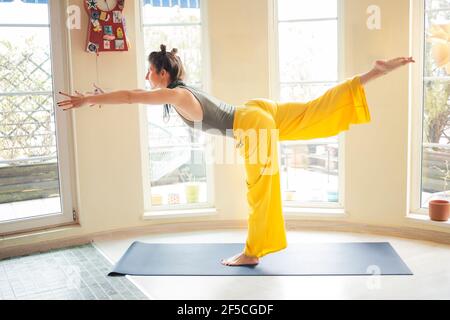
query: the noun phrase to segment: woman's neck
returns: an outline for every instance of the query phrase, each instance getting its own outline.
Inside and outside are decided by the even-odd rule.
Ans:
[[[174,88],[178,86],[179,85],[185,85],[185,83],[181,80],[178,79],[178,80],[173,81],[167,85],[167,88]]]

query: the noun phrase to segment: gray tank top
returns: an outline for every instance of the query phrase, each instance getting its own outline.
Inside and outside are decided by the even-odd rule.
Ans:
[[[221,135],[233,137],[233,124],[236,107],[226,103],[201,90],[185,85],[177,85],[176,87],[187,89],[198,99],[203,111],[203,119],[201,122],[201,128],[203,132],[209,129],[217,129],[209,133],[214,133],[214,131],[219,130]],[[194,122],[186,119],[174,108],[175,110],[189,127],[194,128]]]

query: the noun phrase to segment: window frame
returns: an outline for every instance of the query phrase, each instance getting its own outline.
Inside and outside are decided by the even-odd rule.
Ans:
[[[276,101],[280,100],[280,90],[282,83],[280,80],[279,67],[279,31],[278,25],[280,22],[278,14],[278,0],[268,0],[269,10],[269,21],[268,25],[269,45],[270,48],[269,53],[269,75],[270,81],[269,90],[269,94],[272,99]],[[346,132],[343,132],[338,135],[338,144],[339,148],[338,165],[339,174],[338,179],[339,197],[337,203],[327,202],[319,203],[313,202],[283,201],[283,207],[286,209],[334,209],[343,210],[345,205],[344,201],[345,197],[345,140]],[[344,0],[337,0],[337,19],[328,17],[326,18],[304,19],[293,19],[285,20],[290,22],[299,21],[320,21],[337,20],[337,33],[338,52],[337,81],[340,82],[344,80],[343,74],[345,69],[344,60],[345,55],[344,52]],[[334,81],[299,81],[295,84],[321,84],[334,83]],[[278,142],[287,145],[292,142]],[[309,143],[305,141],[305,145],[314,143]]]
[[[141,154],[143,178],[144,212],[144,217],[159,216],[172,213],[186,210],[207,209],[211,209],[215,208],[214,178],[214,165],[212,157],[211,159],[213,138],[207,135],[204,150],[205,154],[206,186],[207,198],[206,202],[200,203],[169,205],[170,204],[154,206],[151,202],[151,183],[148,174],[150,172],[149,161],[149,155],[147,151],[149,149],[148,122],[146,108],[150,107],[141,104],[139,107],[139,112],[141,144],[141,149],[146,151]],[[139,0],[139,6],[136,6],[136,17],[139,17],[139,23],[140,31],[137,36],[136,52],[138,63],[138,82],[139,87],[145,87],[145,76],[146,54],[144,51],[144,27],[153,25],[162,26],[171,26],[196,25],[200,26],[201,32],[202,46],[201,50],[202,58],[202,80],[203,90],[207,91],[211,91],[211,83],[209,45],[207,6],[207,0],[200,0],[200,23],[172,23],[150,24],[144,23],[143,10],[144,0]]]
[[[409,126],[410,132],[409,153],[409,174],[407,177],[409,181],[407,184],[408,188],[407,192],[409,208],[407,214],[419,214],[424,215],[428,214],[428,210],[421,207],[422,179],[422,163],[423,155],[422,151],[423,141],[423,125],[424,89],[423,87],[424,73],[425,25],[425,0],[411,0],[410,19],[410,50],[415,59],[416,63],[410,66],[411,74],[409,81]]]
[[[55,127],[58,170],[61,205],[62,212],[54,213],[43,216],[32,217],[4,222],[0,222],[1,232],[2,236],[63,226],[77,224],[79,221],[77,203],[77,191],[74,148],[73,137],[74,120],[72,114],[63,112],[56,107],[56,93],[60,91],[67,92],[71,92],[71,88],[73,88],[71,74],[70,33],[66,25],[65,17],[68,4],[67,0],[58,1],[52,0],[48,0],[49,20],[49,25],[43,25],[49,27],[53,93],[52,93],[55,111]],[[35,25],[9,24],[9,26],[23,26],[32,27]]]

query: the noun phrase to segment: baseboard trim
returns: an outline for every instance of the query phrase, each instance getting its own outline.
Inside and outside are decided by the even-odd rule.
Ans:
[[[81,236],[76,236],[39,242],[25,245],[18,245],[0,249],[0,259],[21,256],[61,248],[81,245],[90,243],[97,240],[104,240],[143,236],[149,234],[188,232],[236,229],[247,229],[247,220],[222,220],[220,221],[202,221],[175,223],[163,223],[139,227],[126,228],[94,233]],[[425,230],[411,227],[398,227],[373,225],[340,221],[310,220],[286,220],[286,231],[293,231],[309,230],[322,231],[333,231],[384,235],[409,239],[429,241],[445,244],[450,244],[450,234],[445,232],[429,230]]]
[[[297,220],[287,222],[287,230],[293,231],[304,230],[327,231],[347,232],[368,234],[389,236],[415,240],[428,241],[443,244],[450,244],[450,233],[446,232],[416,228],[414,227],[402,227],[388,226],[374,225],[341,221],[302,221]]]

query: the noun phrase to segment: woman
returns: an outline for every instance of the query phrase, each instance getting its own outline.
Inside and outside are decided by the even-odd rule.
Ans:
[[[250,209],[248,219],[248,234],[244,250],[236,255],[220,262],[226,266],[256,265],[262,256],[287,248],[285,227],[283,218],[277,155],[277,141],[304,140],[331,137],[349,129],[350,124],[370,123],[370,116],[365,94],[364,87],[367,83],[401,66],[414,62],[412,57],[403,57],[385,61],[376,61],[372,69],[366,73],[349,79],[330,89],[318,98],[305,103],[297,102],[277,102],[266,99],[252,99],[239,106],[232,106],[216,99],[212,96],[183,83],[185,72],[176,49],[166,53],[166,46],[161,44],[161,51],[149,54],[149,68],[146,78],[151,84],[153,90],[118,91],[93,95],[84,95],[77,92],[77,96],[60,93],[70,99],[57,103],[64,110],[98,104],[133,104],[164,105],[166,119],[168,115],[169,107],[173,106],[186,124],[191,127],[200,123],[202,130],[217,129],[221,134],[229,135],[238,142],[236,146],[245,160],[247,191],[247,197]],[[256,131],[256,135],[247,134]]]

